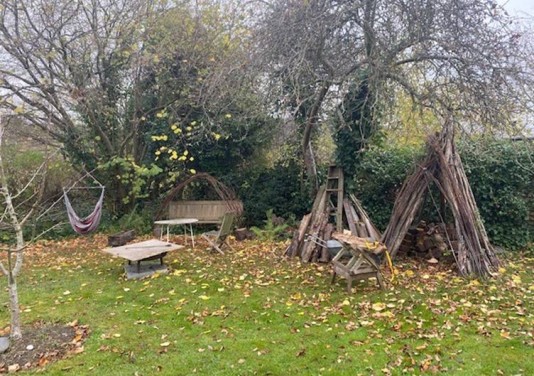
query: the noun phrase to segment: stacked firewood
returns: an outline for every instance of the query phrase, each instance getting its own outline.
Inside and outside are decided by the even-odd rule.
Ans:
[[[456,239],[456,232],[453,224],[443,225],[444,224],[437,225],[433,223],[428,224],[422,220],[417,226],[410,228],[403,239],[398,252],[407,255],[414,255],[418,257],[426,259],[429,263],[437,263],[444,255],[448,251],[452,249],[457,250],[458,242]]]
[[[331,257],[326,242],[332,238],[332,233],[336,230],[336,225],[330,222],[330,218],[335,218],[336,209],[331,203],[328,190],[323,186],[319,190],[310,213],[305,215],[301,220],[299,228],[294,233],[291,243],[285,252],[288,257],[300,257],[303,262],[329,262]],[[340,203],[335,204],[343,206],[343,228],[350,229],[351,234],[361,238],[366,238],[372,241],[378,241],[381,235],[371,222],[367,214],[355,196],[351,194]]]

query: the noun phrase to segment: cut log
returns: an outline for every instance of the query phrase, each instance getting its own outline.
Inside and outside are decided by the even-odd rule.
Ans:
[[[309,232],[309,236],[310,240],[305,243],[302,250],[301,260],[306,263],[312,259],[313,253],[316,247],[316,242],[319,237],[319,233],[324,223],[327,219],[327,214],[323,212],[324,213],[317,213],[316,217],[314,218],[314,222],[312,223],[311,228]]]
[[[129,231],[124,231],[119,233],[113,234],[108,236],[108,246],[111,247],[115,247],[122,246],[133,240],[135,237],[135,231],[133,230],[127,230]]]
[[[300,223],[299,228],[294,234],[291,242],[285,253],[289,257],[294,257],[299,255],[299,252],[305,237],[307,229],[309,225],[311,218],[311,213],[303,216],[303,217]]]

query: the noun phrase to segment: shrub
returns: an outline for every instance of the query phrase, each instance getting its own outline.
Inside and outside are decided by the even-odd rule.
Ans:
[[[396,196],[408,174],[412,172],[414,164],[417,159],[422,153],[422,149],[406,147],[402,148],[399,147],[395,148],[388,147],[384,148],[373,148],[364,154],[360,164],[357,169],[357,175],[354,177],[346,176],[347,183],[346,187],[349,192],[355,192],[375,224],[382,231],[386,228],[392,211]]]
[[[308,191],[301,186],[300,167],[295,163],[290,163],[286,165],[278,164],[272,168],[261,171],[254,171],[244,177],[238,189],[238,195],[243,200],[245,212],[245,225],[249,226],[254,225],[258,226],[262,224],[266,213],[270,208],[275,215],[279,216],[285,219],[298,218],[302,217],[310,207],[311,202]]]
[[[534,160],[533,145],[525,142],[501,141],[484,141],[475,142],[465,142],[458,145],[470,183],[488,234],[494,243],[510,249],[524,248],[532,238],[534,231],[533,224],[529,222],[529,213],[534,212],[534,202],[532,194],[534,183]]]

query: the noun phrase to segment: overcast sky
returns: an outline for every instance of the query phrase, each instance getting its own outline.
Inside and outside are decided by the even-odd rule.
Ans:
[[[518,13],[523,12],[527,13],[531,15],[534,15],[534,0],[499,0],[500,3],[504,5],[506,9],[512,13]]]

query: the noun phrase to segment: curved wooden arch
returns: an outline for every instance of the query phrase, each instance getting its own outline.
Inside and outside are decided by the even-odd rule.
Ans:
[[[243,212],[243,206],[237,201],[237,197],[234,191],[228,187],[211,175],[207,173],[199,173],[189,177],[185,180],[181,182],[175,187],[169,193],[162,203],[161,207],[156,216],[156,219],[160,219],[162,215],[167,209],[169,205],[184,189],[187,186],[191,183],[200,180],[205,181],[210,184],[219,197],[226,203],[230,211],[234,212],[240,216]]]

